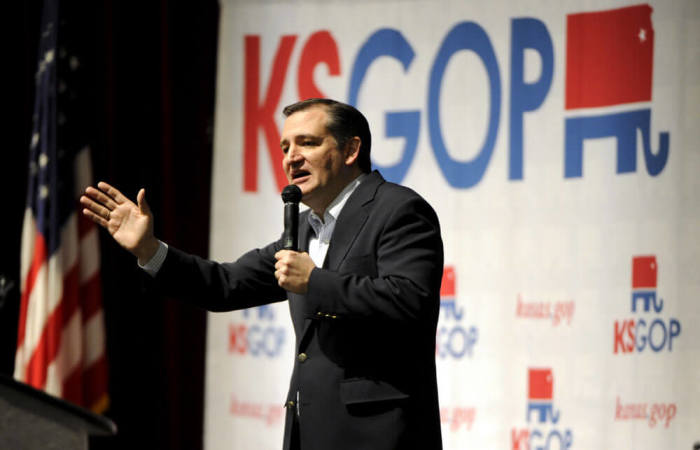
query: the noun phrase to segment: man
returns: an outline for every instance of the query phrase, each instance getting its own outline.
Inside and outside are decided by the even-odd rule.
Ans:
[[[153,234],[153,219],[142,188],[135,204],[105,182],[87,189],[81,200],[86,215],[108,230],[115,240],[137,257],[140,265],[153,276],[153,284],[160,292],[195,303],[212,311],[229,311],[288,299],[296,337],[297,353],[286,404],[285,449],[441,449],[440,425],[435,368],[435,339],[443,261],[443,252],[438,220],[432,208],[414,191],[385,181],[378,172],[370,172],[371,134],[365,117],[353,107],[327,99],[310,99],[286,107],[281,142],[283,167],[290,183],[296,184],[302,191],[302,202],[311,208],[300,215],[299,252],[283,250],[281,240],[247,253],[235,262],[220,264],[183,253],[158,241]]]

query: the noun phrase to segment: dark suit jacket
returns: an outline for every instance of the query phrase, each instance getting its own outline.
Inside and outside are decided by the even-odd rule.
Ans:
[[[275,253],[282,247],[280,241],[247,253],[234,263],[219,264],[186,254],[172,247],[155,281],[164,293],[191,301],[212,311],[229,311],[288,299],[295,332],[297,353],[287,400],[287,422],[285,430],[285,448],[289,448],[292,419],[297,410],[296,393],[300,396],[299,436],[303,450],[441,448],[440,424],[435,367],[435,339],[439,308],[439,291],[443,267],[443,250],[437,216],[425,200],[409,189],[386,181],[376,171],[366,177],[347,201],[337,221],[323,268],[313,269],[306,295],[287,293],[278,286],[274,276]],[[308,211],[300,215],[300,250],[307,250],[311,230],[307,220]]]

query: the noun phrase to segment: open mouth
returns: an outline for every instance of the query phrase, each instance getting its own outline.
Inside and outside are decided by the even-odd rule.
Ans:
[[[291,177],[292,177],[292,181],[296,181],[301,180],[301,179],[310,175],[310,172],[309,172],[305,170],[300,170],[292,172]]]

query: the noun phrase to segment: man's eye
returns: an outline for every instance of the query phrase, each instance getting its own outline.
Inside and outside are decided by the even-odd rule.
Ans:
[[[287,154],[289,149],[289,147],[283,147],[281,148],[283,153],[283,154]]]

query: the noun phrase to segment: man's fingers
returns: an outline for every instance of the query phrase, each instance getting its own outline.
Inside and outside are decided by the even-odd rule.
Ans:
[[[104,219],[104,218],[90,210],[91,209],[84,208],[83,210],[83,214],[97,224],[105,228],[107,228],[108,224],[108,221]]]
[[[286,264],[281,262],[277,262],[275,266],[276,272],[275,270],[275,274],[279,273],[280,274],[288,274],[289,272],[289,266]]]
[[[103,192],[91,186],[87,187],[85,192],[89,197],[95,201],[100,203],[106,207],[110,211],[116,208],[118,205],[115,201]]]
[[[276,260],[274,274],[279,286],[286,290],[300,294],[306,293],[308,289],[308,283],[309,275],[314,266],[313,262],[307,253],[303,253],[287,250],[280,250],[275,255]]]
[[[98,184],[98,188],[104,192],[118,204],[122,204],[129,199],[125,196],[117,189],[105,182],[101,181]]]
[[[103,205],[84,195],[80,197],[80,202],[86,209],[88,211],[104,219],[108,220],[109,218],[110,210]]]
[[[286,256],[290,256],[296,252],[289,250],[281,250],[277,252],[276,252],[274,256],[278,261],[283,259]]]

